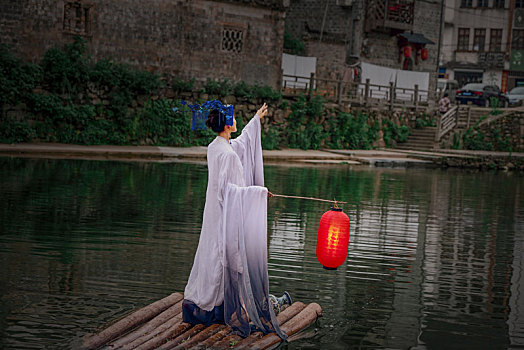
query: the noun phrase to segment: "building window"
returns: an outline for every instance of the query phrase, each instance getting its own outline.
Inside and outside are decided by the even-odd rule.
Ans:
[[[473,50],[482,52],[485,51],[485,43],[486,29],[482,28],[483,29],[475,29],[474,34]]]
[[[243,30],[236,28],[230,28],[224,27],[222,31],[222,42],[221,47],[222,51],[230,52],[235,53],[241,53],[243,46]]]
[[[477,3],[477,7],[488,7],[488,0],[478,0]]]
[[[79,35],[90,35],[91,33],[92,5],[78,1],[68,1],[64,3],[63,31],[69,33]]]
[[[505,8],[505,0],[494,0],[493,4],[493,8]]]
[[[524,49],[524,29],[514,29],[513,32],[512,49]]]
[[[524,8],[524,0],[516,0],[515,3],[515,8]]]
[[[468,51],[469,49],[469,28],[459,28],[458,31],[458,42],[457,51]]]
[[[499,52],[501,51],[502,41],[502,29],[491,29],[490,34],[490,42],[489,51],[492,52]]]
[[[461,6],[459,7],[464,8],[472,8],[473,6],[473,0],[461,0]]]

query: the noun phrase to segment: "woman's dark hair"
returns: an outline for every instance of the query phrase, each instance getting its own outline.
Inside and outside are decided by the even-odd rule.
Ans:
[[[219,133],[223,131],[224,131],[225,125],[225,117],[221,117],[219,111],[216,109],[214,109],[209,112],[206,122],[206,126],[211,129],[215,132]],[[219,124],[219,122],[220,117],[222,119]]]

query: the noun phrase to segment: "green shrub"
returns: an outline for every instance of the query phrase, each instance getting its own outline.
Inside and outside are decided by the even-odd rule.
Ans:
[[[172,83],[171,86],[173,90],[177,92],[188,91],[192,91],[195,85],[195,80],[194,78],[189,81],[185,81],[181,79],[177,78],[175,78]]]
[[[231,80],[227,79],[219,81],[208,79],[202,91],[203,92],[212,95],[216,95],[223,97],[234,94],[237,97],[242,97],[248,99],[256,98],[266,100],[269,102],[278,101],[282,98],[280,91],[276,90],[269,86],[265,85],[250,85],[243,81],[241,81],[235,84]]]
[[[455,132],[453,136],[453,142],[451,146],[452,149],[460,149],[460,134],[459,132]]]
[[[361,113],[356,115],[345,113],[339,113],[331,118],[330,117],[329,130],[330,139],[328,143],[329,147],[333,148],[360,149],[371,149],[374,141],[376,140],[378,130],[376,125],[368,126],[367,114]]]
[[[25,98],[31,93],[35,86],[41,78],[42,71],[39,66],[26,63],[12,54],[6,45],[0,44],[0,106],[4,107],[6,105],[16,105],[20,103],[25,102]]]
[[[284,31],[284,51],[287,53],[295,55],[303,55],[305,52],[305,43],[293,37],[288,31]]]
[[[324,101],[322,97],[316,95],[309,100],[302,94],[295,103],[291,107],[292,111],[288,118],[287,127],[282,130],[282,140],[284,144],[291,148],[314,149],[319,149],[325,137],[323,128],[319,121],[323,114],[322,106]]]
[[[255,98],[257,98],[270,101],[278,101],[282,99],[282,95],[280,91],[276,90],[269,86],[265,85],[257,85],[257,84],[253,86],[253,93],[252,93]]]
[[[228,79],[226,79],[222,81],[216,81],[208,78],[204,87],[203,92],[212,95],[218,95],[222,97],[224,97],[232,94],[234,88],[234,84]]]
[[[50,92],[62,94],[67,93],[72,94],[76,94],[87,81],[89,77],[89,63],[86,54],[86,41],[79,37],[75,37],[74,43],[66,45],[64,49],[56,47],[49,50],[45,53],[41,64],[43,75],[43,82]]]
[[[279,149],[280,139],[280,133],[274,125],[267,130],[267,132],[262,132],[261,138],[262,148],[268,150],[270,150]]]
[[[418,117],[415,122],[416,124],[415,128],[434,127],[436,126],[436,121],[434,117],[430,117],[426,114],[422,114],[424,115],[422,117]]]
[[[466,131],[463,136],[463,140],[464,148],[468,150],[490,150],[493,148],[488,145],[485,141],[485,137],[484,133],[479,131],[478,128],[474,129],[473,127],[469,127]]]
[[[389,120],[383,123],[382,129],[383,131],[383,138],[385,143],[388,147],[392,145],[392,140],[395,140],[397,142],[405,142],[410,133],[409,127],[405,126],[400,126],[396,125],[393,121]]]
[[[30,141],[34,138],[35,134],[34,129],[29,126],[26,122],[21,122],[11,118],[0,118],[0,143],[13,143],[26,142]]]
[[[234,87],[234,93],[236,97],[242,97],[248,99],[254,98],[255,97],[254,92],[253,86],[252,86],[248,84],[243,81],[238,82]]]

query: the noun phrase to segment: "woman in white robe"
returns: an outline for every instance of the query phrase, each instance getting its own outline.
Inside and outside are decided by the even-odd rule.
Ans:
[[[183,321],[194,324],[226,323],[238,334],[245,337],[254,329],[267,333],[276,332],[283,340],[287,336],[281,331],[268,298],[269,291],[267,265],[267,199],[270,194],[264,186],[260,119],[267,115],[267,105],[264,104],[243,130],[242,134],[236,139],[231,139],[231,133],[236,131],[236,120],[226,126],[226,118],[220,110],[211,110],[206,124],[219,135],[209,144],[207,152],[208,174],[208,184],[200,239],[190,276],[184,293],[183,312]]]

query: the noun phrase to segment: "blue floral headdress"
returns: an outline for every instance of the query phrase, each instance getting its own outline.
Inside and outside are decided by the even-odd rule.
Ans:
[[[224,105],[218,100],[205,101],[202,105],[195,104],[191,105],[186,102],[187,101],[182,100],[181,103],[183,105],[187,105],[192,111],[193,116],[192,121],[192,130],[203,130],[207,129],[205,123],[210,112],[215,109],[219,111],[219,126],[226,125],[233,126],[234,110],[234,105]]]

